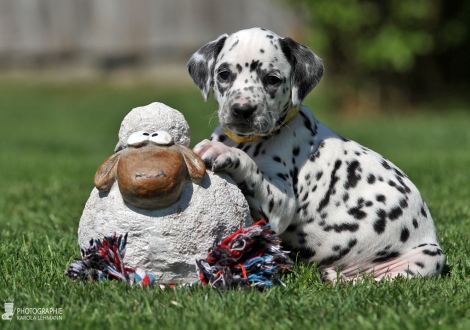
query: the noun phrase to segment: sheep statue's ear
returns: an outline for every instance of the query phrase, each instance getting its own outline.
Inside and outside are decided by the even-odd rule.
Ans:
[[[185,161],[191,180],[196,183],[200,182],[203,178],[206,172],[206,168],[203,160],[190,149],[182,145],[176,145],[178,146]]]
[[[109,192],[111,188],[116,180],[117,176],[117,165],[121,156],[122,151],[119,151],[108,158],[102,163],[95,173],[94,182],[95,187],[100,191]]]

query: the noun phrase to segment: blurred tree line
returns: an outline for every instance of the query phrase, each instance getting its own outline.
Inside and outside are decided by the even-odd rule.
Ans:
[[[333,99],[338,102],[335,106],[347,111],[357,111],[362,108],[376,109],[383,108],[406,108],[425,100],[459,99],[468,101],[470,92],[470,1],[465,0],[284,0],[297,7],[306,21],[308,28],[302,41],[310,46],[326,63],[326,83]]]

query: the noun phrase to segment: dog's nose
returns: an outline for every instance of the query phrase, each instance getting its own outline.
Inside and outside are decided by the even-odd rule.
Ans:
[[[246,103],[244,104],[235,103],[232,107],[232,110],[235,117],[242,117],[243,119],[247,119],[255,112],[257,107]]]

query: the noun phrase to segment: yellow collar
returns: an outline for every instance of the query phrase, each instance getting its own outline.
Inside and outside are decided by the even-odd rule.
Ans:
[[[233,141],[237,143],[245,142],[249,142],[257,139],[261,137],[262,137],[262,135],[258,135],[240,136],[230,131],[223,129],[221,130]],[[301,106],[297,107],[299,108],[291,107],[289,110],[284,121],[271,132],[271,135],[278,131],[280,129],[288,122],[296,116],[300,110]]]

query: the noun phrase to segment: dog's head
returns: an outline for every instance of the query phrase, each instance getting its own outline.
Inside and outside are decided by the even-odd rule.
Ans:
[[[323,74],[323,65],[321,59],[305,46],[298,43],[287,37],[282,38],[270,31],[260,28],[254,28],[240,31],[229,36],[223,35],[202,47],[192,56],[188,64],[189,73],[206,101],[212,86],[215,99],[219,105],[219,120],[222,128],[240,135],[269,135],[286,117],[289,110],[293,107],[298,108],[305,97],[319,82]]]

